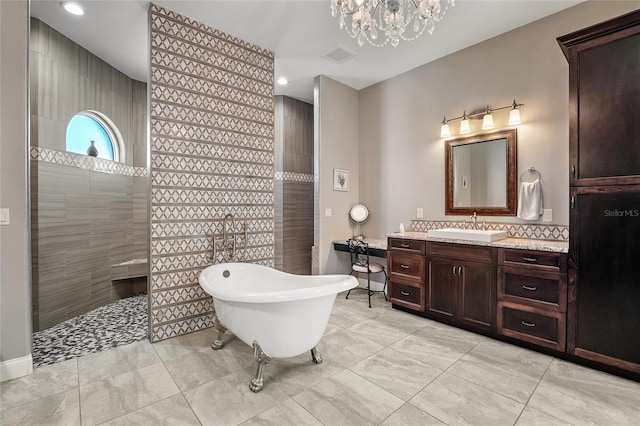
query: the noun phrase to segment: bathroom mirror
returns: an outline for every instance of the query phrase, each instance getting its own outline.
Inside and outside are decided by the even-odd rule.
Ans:
[[[446,165],[445,180],[445,215],[471,215],[475,212],[479,215],[516,215],[516,191],[516,162],[517,132],[515,128],[501,131],[453,139],[446,141],[445,154]]]
[[[355,222],[359,224],[364,223],[368,218],[369,212],[366,206],[359,204],[352,206],[349,212],[349,217]]]

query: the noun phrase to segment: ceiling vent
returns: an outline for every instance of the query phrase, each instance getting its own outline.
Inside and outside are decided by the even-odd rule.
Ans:
[[[326,58],[336,63],[340,64],[354,57],[356,53],[345,46],[339,44],[338,47],[325,55]]]

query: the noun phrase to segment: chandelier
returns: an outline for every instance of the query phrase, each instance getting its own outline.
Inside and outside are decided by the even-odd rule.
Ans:
[[[331,0],[331,12],[333,17],[338,17],[340,29],[345,28],[350,36],[357,39],[358,44],[362,46],[366,41],[377,47],[384,46],[388,41],[395,48],[401,40],[410,41],[419,37],[425,30],[431,35],[435,28],[435,24],[443,18],[449,5],[454,6],[456,0]],[[349,26],[346,21],[348,17],[352,18]],[[413,30],[408,30],[409,26]]]

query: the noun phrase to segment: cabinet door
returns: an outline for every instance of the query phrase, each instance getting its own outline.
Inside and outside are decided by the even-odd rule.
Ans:
[[[570,117],[570,186],[608,185],[640,183],[640,146],[637,142],[637,136],[640,132],[640,121],[636,117],[640,108],[640,56],[640,12],[635,13],[559,38],[560,43],[565,49],[569,63]]]
[[[640,269],[637,264],[640,257],[640,185],[630,185],[573,189],[574,205],[570,211],[572,227],[570,231],[572,268],[570,284],[568,344],[569,352],[579,356],[640,372]]]
[[[457,302],[457,295],[455,275],[458,267],[455,261],[443,258],[432,257],[429,261],[428,285],[427,304],[427,313],[431,314],[449,322],[453,322],[456,314]]]
[[[461,270],[457,277],[459,289],[457,320],[460,322],[478,329],[489,330],[495,328],[496,278],[496,270],[494,266],[470,262],[457,262],[461,266]]]

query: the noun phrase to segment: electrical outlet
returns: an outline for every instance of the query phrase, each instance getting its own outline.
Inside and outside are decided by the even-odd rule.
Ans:
[[[424,213],[423,208],[417,208],[416,215],[418,219],[422,219],[424,217]]]
[[[326,208],[325,211],[325,217],[332,217],[332,209],[330,208]]]
[[[543,214],[542,221],[545,222],[552,222],[552,209],[543,209]]]

